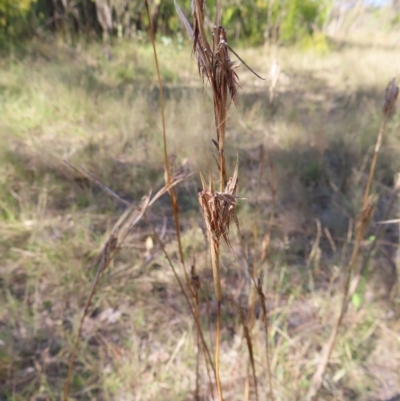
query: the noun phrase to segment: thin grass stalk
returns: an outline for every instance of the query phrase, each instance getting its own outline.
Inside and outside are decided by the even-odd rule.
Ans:
[[[225,82],[221,83],[222,88],[213,88],[214,98],[214,107],[216,118],[216,127],[218,134],[219,167],[220,174],[219,187],[220,192],[223,192],[227,182],[226,164],[225,160],[224,151],[225,136],[226,124],[227,93],[227,87]]]
[[[74,363],[76,355],[80,342],[83,326],[84,321],[87,315],[93,297],[95,293],[101,276],[110,263],[117,251],[117,247],[118,241],[117,237],[112,233],[103,250],[100,261],[98,269],[91,288],[90,293],[85,305],[84,311],[79,324],[78,331],[70,358],[66,380],[63,393],[63,401],[67,401],[73,368]]]
[[[215,351],[215,365],[216,381],[218,396],[220,401],[223,401],[222,388],[220,378],[220,372],[219,368],[220,362],[220,342],[221,320],[221,313],[222,291],[221,287],[220,266],[220,242],[219,238],[212,237],[210,241],[210,248],[212,265],[214,282],[215,291],[217,300],[217,326],[216,330]]]
[[[199,293],[201,286],[199,277],[196,273],[195,260],[193,260],[193,264],[191,268],[191,274],[190,272],[191,280],[191,285],[193,290],[194,296],[193,294],[195,311],[198,319],[200,319],[200,310],[199,312],[200,304]],[[200,392],[199,394],[200,388],[200,336],[197,330],[196,343],[197,347],[196,364],[196,376],[195,399],[196,401],[200,401]]]
[[[220,401],[223,401],[222,388],[220,379],[219,368],[220,363],[219,359],[220,353],[220,342],[221,320],[221,312],[222,294],[220,270],[220,236],[216,232],[219,228],[215,226],[215,222],[212,218],[212,211],[209,207],[216,207],[215,200],[213,197],[209,198],[214,192],[211,173],[210,171],[209,186],[209,192],[204,194],[202,192],[199,196],[199,201],[207,227],[213,274],[214,287],[218,305],[216,334],[215,345],[215,367],[216,381],[218,396]],[[207,187],[201,174],[201,178],[203,183],[203,188]],[[210,202],[214,204],[210,206]]]
[[[252,323],[249,318],[249,324],[246,323],[246,319],[243,313],[240,308],[235,301],[231,297],[231,302],[238,308],[239,314],[240,319],[244,329],[244,333],[249,354],[250,362],[252,368],[253,380],[255,388],[256,400],[258,400],[258,385],[255,366],[253,350],[250,332],[251,329],[254,324],[254,319]],[[249,274],[250,274],[250,278],[256,289],[257,289],[257,286],[254,275],[251,275],[250,268],[250,264],[247,255],[246,251],[245,246],[241,232],[239,222],[237,218],[234,219],[238,233],[239,240],[241,245],[244,256]],[[249,395],[248,390],[247,386],[245,392],[245,400]],[[246,386],[248,385],[248,377],[246,380]],[[255,305],[255,299],[254,301],[254,307]]]
[[[351,298],[356,291],[358,287],[359,283],[361,279],[365,273],[370,260],[373,253],[378,243],[381,238],[384,231],[384,225],[381,225],[379,229],[375,235],[373,240],[363,258],[362,262],[361,267],[356,275],[352,281],[350,285],[349,292],[349,298]],[[398,177],[395,183],[394,189],[392,193],[390,198],[389,203],[383,216],[383,221],[388,219],[392,210],[398,195],[400,191],[400,177]]]
[[[364,195],[363,202],[363,208],[365,208],[367,203],[370,190],[372,183],[373,177],[375,172],[376,164],[378,156],[380,150],[384,135],[387,123],[389,116],[385,113],[380,126],[380,127],[376,143],[374,150],[374,153],[370,169],[367,183]]]
[[[152,45],[153,51],[157,74],[157,77],[160,95],[160,99],[161,117],[163,133],[163,147],[165,171],[167,184],[169,184],[171,180],[171,174],[168,153],[166,129],[165,114],[165,102],[161,77],[157,53],[156,49],[152,19],[150,15],[148,0],[145,0],[145,5],[147,14],[149,21],[149,32]],[[179,219],[179,207],[176,193],[174,189],[171,189],[170,193],[171,204],[174,218],[175,230],[177,237],[179,255],[184,271],[187,284],[189,284],[189,277],[184,264],[184,260],[183,249],[181,241]]]
[[[266,341],[266,352],[267,370],[267,374],[270,392],[271,398],[272,401],[275,401],[275,397],[273,389],[272,380],[272,375],[270,357],[269,346],[269,342],[268,340],[269,336],[268,323],[267,312],[265,302],[266,299],[262,289],[261,281],[262,280],[258,279],[257,288],[257,292],[260,300],[262,315],[262,319],[264,324],[264,328]]]
[[[268,220],[266,233],[265,233],[262,245],[261,259],[261,263],[266,262],[263,287],[267,289],[268,271],[268,254],[270,243],[271,234],[273,222],[275,214],[276,203],[277,193],[277,182],[274,164],[272,159],[270,155],[268,157],[268,162],[270,173],[268,176],[268,184],[271,194],[272,201],[271,202],[271,209]]]
[[[179,286],[183,294],[188,305],[190,311],[194,319],[198,332],[200,336],[201,342],[205,355],[206,364],[208,362],[214,374],[215,380],[217,380],[216,372],[216,368],[213,362],[206,342],[204,337],[199,318],[196,313],[193,307],[185,290],[182,282],[168,253],[165,248],[165,245],[159,236],[154,226],[145,214],[146,220],[152,229],[153,233],[159,244],[171,268]]]
[[[252,281],[254,285],[254,288],[258,291],[259,284],[256,283],[255,278],[251,273],[250,266],[243,240],[242,234],[240,229],[239,220],[236,218],[234,219],[238,233],[239,240],[241,245],[249,274]],[[253,374],[257,398],[258,396],[258,388],[257,379],[254,361],[252,358],[252,354],[251,339],[250,332],[247,330],[248,337],[246,337],[250,358],[250,360],[252,363]],[[271,375],[271,370],[268,353],[268,349],[267,348],[268,375],[270,383],[270,391],[273,395]],[[267,331],[266,332],[268,336],[268,334],[267,326],[265,326]],[[267,338],[267,345],[268,343],[268,337]],[[265,323],[266,325],[269,323]],[[255,301],[254,304],[255,306]],[[265,304],[264,307],[265,309]]]
[[[211,257],[213,273],[215,288],[216,297],[218,302],[222,302],[221,274],[220,276],[220,242],[217,238],[213,238],[210,245]]]
[[[200,401],[200,346],[200,337],[198,331],[196,334],[196,376],[195,395],[195,399],[196,401]]]
[[[319,393],[333,347],[335,343],[338,331],[345,315],[350,298],[350,288],[351,280],[355,271],[359,254],[359,250],[363,239],[365,230],[369,222],[373,212],[373,205],[369,194],[376,166],[377,159],[384,136],[387,123],[388,120],[394,110],[396,100],[397,100],[399,90],[394,78],[386,88],[385,97],[385,103],[383,109],[383,117],[378,134],[368,179],[364,194],[362,206],[359,215],[357,227],[355,243],[349,264],[347,276],[344,289],[341,307],[338,319],[333,329],[329,340],[322,353],[321,360],[316,371],[313,375],[311,385],[306,396],[307,401],[313,400]],[[352,291],[356,291],[356,285]]]
[[[253,278],[258,277],[258,267],[261,261],[259,253],[259,229],[258,225],[259,217],[259,211],[258,202],[261,184],[261,180],[264,167],[264,159],[265,154],[263,145],[260,145],[260,149],[259,166],[257,184],[256,194],[255,201],[255,208],[253,216],[253,250],[254,254],[253,261]],[[249,313],[249,327],[252,328],[254,324],[255,318],[255,303],[257,296],[257,288],[252,286],[251,301]]]
[[[129,233],[131,228],[140,220],[146,207],[150,206],[150,195],[142,203],[142,210],[132,205],[131,206],[126,216],[122,216],[116,225],[115,232],[111,234],[102,251],[98,269],[92,285],[90,293],[85,305],[83,315],[82,315],[74,345],[70,358],[66,380],[63,393],[63,401],[67,401],[68,397],[69,389],[75,358],[80,342],[84,321],[87,315],[93,297],[96,291],[100,278],[113,259],[124,240]],[[128,228],[124,232],[120,244],[118,244],[118,238],[117,234],[127,222],[129,223]],[[138,213],[133,220],[129,218],[132,211],[138,211]]]
[[[200,296],[201,286],[200,277],[196,273],[195,262],[195,258],[193,255],[193,264],[191,268],[191,285],[193,290],[193,294],[195,305],[195,310],[197,317],[200,322]],[[200,335],[197,330],[197,345],[196,368],[196,383],[195,398],[200,400],[200,350],[202,350],[201,345]],[[214,397],[214,391],[210,373],[209,368],[206,357],[205,358],[205,363],[208,377],[209,381],[210,391],[211,397]]]
[[[63,401],[67,401],[68,397],[70,383],[76,354],[79,346],[84,322],[90,307],[92,299],[96,291],[100,278],[115,256],[124,241],[132,229],[142,217],[146,209],[163,193],[161,189],[151,200],[150,195],[142,201],[141,208],[131,205],[127,212],[122,216],[117,223],[113,232],[104,246],[102,251],[99,263],[99,267],[97,271],[87,300],[84,309],[80,322],[72,353],[70,358],[66,380],[63,393]],[[121,234],[121,239],[118,243],[118,235]],[[136,211],[136,214],[131,213]]]
[[[220,345],[221,323],[221,301],[218,301],[217,308],[217,322],[216,335],[215,356],[215,363],[216,381],[218,396],[220,401],[223,401],[223,396],[221,383],[220,376]]]
[[[213,142],[217,145],[219,156],[219,163],[217,162],[219,173],[219,193],[214,190],[211,172],[208,187],[201,173],[200,175],[204,189],[199,194],[199,202],[207,228],[212,264],[215,291],[218,304],[215,357],[216,378],[219,400],[223,401],[219,370],[220,335],[221,329],[221,309],[222,297],[220,263],[220,242],[222,237],[229,247],[229,226],[232,219],[237,220],[235,212],[236,200],[237,175],[238,165],[233,176],[228,183],[224,150],[228,101],[228,93],[232,101],[237,105],[237,94],[238,78],[234,70],[239,64],[230,60],[229,51],[233,53],[251,70],[230,47],[227,42],[225,29],[220,25],[221,19],[221,0],[216,0],[216,9],[213,33],[212,48],[210,45],[205,34],[204,21],[204,10],[205,0],[192,0],[193,28],[180,9],[176,1],[174,0],[175,8],[189,35],[193,41],[193,51],[196,55],[199,72],[204,82],[205,77],[211,86],[213,94],[214,116],[217,140]]]
[[[244,335],[246,340],[246,343],[249,354],[250,363],[252,371],[253,381],[255,391],[255,395],[256,401],[259,399],[258,394],[258,385],[255,364],[253,346],[250,333],[249,327],[246,321],[246,317],[243,311],[233,298],[229,298],[232,304],[238,312],[243,328]]]
[[[351,279],[355,271],[359,254],[359,250],[363,239],[365,230],[372,215],[373,205],[367,202],[366,206],[362,208],[359,214],[359,218],[355,241],[353,250],[348,267],[348,271],[345,283],[340,311],[338,319],[333,329],[328,342],[324,348],[319,366],[313,376],[311,385],[306,397],[307,401],[313,400],[318,393],[321,387],[323,379],[337,335],[340,325],[341,325],[346,312],[349,300],[349,292]]]
[[[224,152],[226,117],[227,98],[228,92],[223,73],[220,76],[220,86],[217,88],[215,76],[218,72],[214,69],[213,89],[214,99],[214,115],[217,117],[216,122],[216,126],[218,133],[219,172],[219,189],[222,193],[227,183],[226,166]],[[222,300],[221,283],[219,260],[220,256],[219,251],[219,243],[220,239],[218,238],[212,240],[211,253],[211,257],[213,268],[216,292],[218,304],[217,325],[215,344],[215,367],[217,378],[217,388],[219,400],[223,400],[219,363],[220,365],[219,351],[220,353],[221,329],[221,304]],[[216,31],[219,24],[219,17],[220,1],[217,1],[216,24],[214,31],[214,50],[217,46],[216,41],[220,38]]]

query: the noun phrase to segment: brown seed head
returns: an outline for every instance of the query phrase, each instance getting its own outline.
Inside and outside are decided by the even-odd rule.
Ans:
[[[191,275],[191,284],[196,293],[200,291],[201,287],[200,277],[197,275],[196,270],[194,265],[192,265],[191,268],[190,277]]]
[[[237,219],[236,214],[236,210],[237,198],[236,194],[237,186],[238,165],[236,165],[234,175],[229,179],[224,192],[219,192],[214,190],[213,186],[209,184],[207,190],[206,185],[203,177],[202,180],[204,190],[198,193],[199,202],[207,228],[210,239],[218,240],[222,237],[229,247],[229,229],[231,221]]]
[[[399,88],[396,83],[396,79],[394,77],[389,83],[385,91],[385,101],[383,109],[385,116],[389,116],[393,113],[398,95],[399,91]]]

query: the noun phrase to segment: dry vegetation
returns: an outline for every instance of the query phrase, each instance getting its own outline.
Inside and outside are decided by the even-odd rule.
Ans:
[[[104,243],[126,207],[62,161],[86,168],[121,197],[138,205],[144,196],[164,186],[162,131],[152,50],[149,45],[121,43],[112,47],[109,60],[100,46],[72,50],[52,44],[32,43],[24,53],[9,54],[0,61],[0,254],[0,400],[58,400],[65,381],[70,356]],[[225,400],[255,399],[255,394],[241,320],[235,304],[247,309],[252,286],[244,256],[261,271],[269,322],[270,361],[275,400],[303,400],[338,315],[356,225],[382,114],[384,91],[388,81],[400,71],[397,41],[376,36],[334,41],[328,54],[290,48],[279,50],[281,73],[273,105],[269,105],[268,85],[241,67],[239,108],[231,107],[226,130],[225,156],[231,175],[239,157],[239,183],[237,211],[244,243],[244,250],[234,230],[230,237],[232,251],[221,243],[221,282],[235,303],[222,303],[220,374]],[[158,235],[144,219],[138,223],[100,281],[84,324],[71,382],[69,400],[193,400],[198,379],[200,399],[209,399],[208,375],[201,354],[200,373],[196,376],[197,330],[193,319],[156,236],[160,237],[169,256],[183,279],[170,203],[166,193],[146,212]],[[323,383],[320,400],[383,401],[400,394],[400,297],[397,285],[399,226],[387,224],[342,323]],[[213,163],[215,131],[211,92],[201,88],[196,65],[189,57],[190,49],[173,42],[169,45],[158,44],[161,73],[165,86],[167,131],[172,170],[207,172]],[[194,258],[201,283],[199,307],[206,342],[213,351],[217,311],[205,225],[197,202],[201,181],[196,173],[175,187],[179,202],[182,251],[188,266]],[[395,177],[400,168],[400,118],[397,114],[388,123],[371,193],[378,195],[373,221],[382,220],[393,192]],[[251,330],[260,401],[269,397],[262,308],[255,303],[255,322]],[[266,51],[246,48],[239,53],[261,75],[267,76],[271,62]],[[381,226],[372,222],[360,247],[364,254]],[[398,218],[398,198],[388,218]]]

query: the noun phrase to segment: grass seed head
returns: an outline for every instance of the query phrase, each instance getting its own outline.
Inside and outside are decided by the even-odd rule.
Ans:
[[[384,115],[388,117],[389,116],[394,112],[396,102],[399,92],[399,88],[396,83],[396,79],[394,77],[389,83],[385,91],[385,100],[383,109]]]
[[[229,246],[229,230],[231,221],[236,219],[236,213],[237,195],[236,197],[237,184],[238,166],[236,166],[234,174],[228,181],[224,192],[215,191],[212,184],[212,178],[210,175],[210,182],[207,188],[204,178],[202,178],[203,190],[198,195],[199,202],[206,225],[209,237],[212,239],[219,241],[221,236]]]
[[[196,293],[198,293],[199,292],[201,288],[201,284],[199,275],[197,274],[196,269],[194,265],[192,265],[191,268],[190,275],[190,279],[191,285],[195,292]]]

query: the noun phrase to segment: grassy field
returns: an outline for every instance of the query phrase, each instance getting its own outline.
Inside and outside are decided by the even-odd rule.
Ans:
[[[124,211],[124,206],[62,161],[83,167],[123,198],[138,205],[142,197],[164,186],[163,148],[158,92],[151,46],[138,43],[120,43],[112,46],[109,58],[101,45],[73,49],[52,43],[31,42],[23,52],[7,53],[0,60],[0,400],[58,400],[62,391],[73,343],[98,264],[99,254],[115,223]],[[239,156],[239,217],[246,252],[262,273],[267,301],[274,391],[278,401],[303,399],[319,361],[319,353],[329,336],[340,306],[346,268],[352,248],[352,237],[382,116],[384,90],[389,80],[400,73],[399,43],[387,37],[364,36],[333,40],[327,53],[282,47],[279,52],[281,73],[273,103],[269,104],[270,53],[260,48],[240,50],[240,55],[268,81],[260,81],[243,68],[239,70],[240,83],[239,108],[231,107],[227,130],[227,161],[231,169]],[[141,221],[101,280],[85,323],[72,378],[70,400],[193,400],[196,381],[196,328],[172,272],[147,222]],[[400,294],[397,286],[399,233],[397,224],[388,224],[342,324],[324,382],[320,400],[383,401],[400,394]],[[204,225],[196,197],[201,185],[197,171],[207,172],[213,161],[215,131],[210,90],[203,90],[189,47],[173,42],[158,44],[161,73],[165,85],[168,146],[173,166],[194,173],[177,187],[181,216],[182,245],[188,266],[195,255],[196,267],[202,283],[201,314],[210,348],[214,338],[216,308]],[[248,388],[248,357],[240,319],[230,303],[224,303],[222,320],[221,377],[226,400],[254,399],[254,387]],[[396,174],[400,171],[400,118],[398,113],[389,121],[372,191],[379,196],[373,221],[382,220],[392,193]],[[242,248],[234,230],[231,239],[233,251],[222,249],[223,281],[231,296],[246,309],[250,285]],[[147,213],[164,243],[181,276],[177,243],[168,195],[162,196]],[[260,400],[268,399],[263,323],[258,318],[252,330]],[[199,376],[201,399],[210,399],[207,374],[202,365]],[[361,246],[364,253],[380,226],[372,223]],[[388,218],[398,218],[398,200]],[[261,261],[262,249],[268,253]]]

